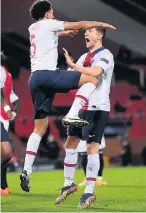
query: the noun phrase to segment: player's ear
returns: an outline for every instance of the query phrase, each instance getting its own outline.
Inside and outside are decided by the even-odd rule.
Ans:
[[[44,18],[50,19],[49,18],[49,13],[47,11],[44,16]]]
[[[99,32],[97,33],[98,39],[99,40],[101,40],[103,36],[103,34]]]

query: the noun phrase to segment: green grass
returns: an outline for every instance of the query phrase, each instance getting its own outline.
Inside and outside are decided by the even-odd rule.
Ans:
[[[146,212],[146,168],[142,167],[129,168],[111,168],[105,169],[104,175],[104,179],[108,181],[108,185],[103,187],[97,188],[97,186],[95,191],[97,200],[89,209],[85,210],[78,210],[77,205],[79,201],[80,196],[83,194],[84,188],[79,188],[78,192],[74,194],[69,196],[65,202],[57,206],[53,205],[55,200],[59,194],[59,189],[63,183],[63,171],[34,172],[32,176],[31,188],[31,192],[29,193],[22,192],[19,186],[19,180],[18,173],[9,173],[8,176],[9,187],[10,187],[12,194],[9,196],[2,196],[2,203],[1,207],[3,212],[75,212],[79,211],[100,212],[114,212],[118,211],[127,212]],[[78,170],[75,178],[77,184],[84,178],[82,170]]]

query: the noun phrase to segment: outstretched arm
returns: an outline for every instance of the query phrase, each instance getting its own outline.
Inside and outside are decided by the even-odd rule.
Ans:
[[[58,35],[60,37],[66,36],[69,37],[74,37],[78,32],[78,30],[67,30],[65,31],[59,32]]]
[[[109,28],[115,30],[116,28],[114,26],[107,23],[105,23],[94,21],[80,21],[78,22],[65,22],[64,25],[64,29],[67,30],[84,30],[92,28],[97,27]]]

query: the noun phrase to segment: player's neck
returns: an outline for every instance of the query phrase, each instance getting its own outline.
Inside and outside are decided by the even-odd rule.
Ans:
[[[103,46],[102,43],[99,43],[97,44],[93,47],[89,49],[90,54],[91,53],[100,48]]]

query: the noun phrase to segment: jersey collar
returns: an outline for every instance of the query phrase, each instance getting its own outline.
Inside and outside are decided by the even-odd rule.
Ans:
[[[96,55],[96,54],[105,49],[103,46],[95,50],[92,54]]]

